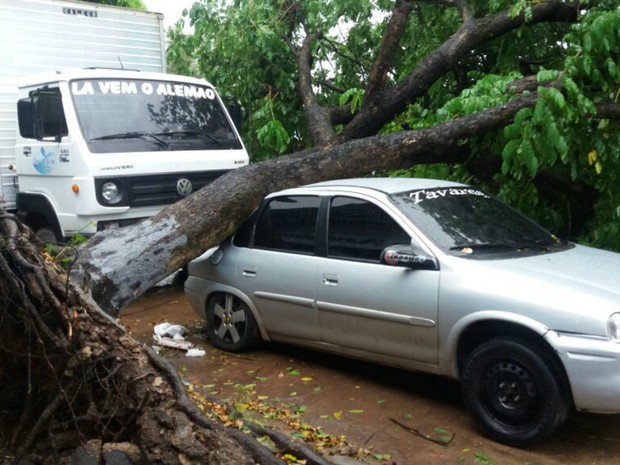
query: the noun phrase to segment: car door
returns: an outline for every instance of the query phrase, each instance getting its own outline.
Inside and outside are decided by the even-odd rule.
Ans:
[[[314,278],[316,274],[317,258],[315,254],[316,231],[320,200],[319,196],[284,196],[270,199],[258,214],[249,248],[245,251],[237,267],[237,278],[240,288],[251,297],[259,313],[264,327],[273,339],[296,339],[319,340],[320,336],[317,312],[314,304],[316,289]]]
[[[412,238],[391,215],[375,203],[354,197],[337,196],[330,199],[327,223],[327,257],[322,259],[318,267],[317,307],[319,314],[322,341],[343,347],[367,351],[377,354],[399,357],[432,364],[437,363],[437,317],[439,270],[417,270],[380,264],[380,254],[385,247],[398,244],[412,244]]]

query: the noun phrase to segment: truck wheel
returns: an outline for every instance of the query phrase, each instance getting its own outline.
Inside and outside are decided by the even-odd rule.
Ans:
[[[246,351],[255,346],[259,339],[259,333],[257,324],[251,311],[244,302],[231,294],[225,293],[218,293],[209,298],[206,311],[207,329],[207,334],[212,344],[216,347],[220,349],[232,352],[241,352]]]
[[[36,230],[35,234],[38,239],[45,244],[48,243],[57,244],[58,240],[54,232],[51,228],[47,227],[43,227]]]
[[[506,338],[494,338],[475,348],[466,360],[462,381],[463,398],[467,407],[489,437],[499,442],[516,447],[525,447],[541,441],[549,436],[558,429],[567,417],[570,409],[570,400],[563,387],[564,380],[557,362],[551,354],[537,346],[518,339]]]

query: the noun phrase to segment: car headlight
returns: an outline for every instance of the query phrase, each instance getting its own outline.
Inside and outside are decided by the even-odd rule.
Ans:
[[[122,195],[120,190],[117,184],[113,182],[106,182],[101,185],[101,196],[107,203],[111,204],[115,204],[119,203],[122,199]]]
[[[608,318],[607,325],[607,333],[610,340],[617,343],[620,343],[620,313],[614,313]]]

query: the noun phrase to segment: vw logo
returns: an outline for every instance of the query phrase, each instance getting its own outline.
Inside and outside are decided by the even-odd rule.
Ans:
[[[177,192],[181,197],[186,197],[192,192],[193,188],[191,181],[185,178],[180,178],[177,182],[176,186]]]

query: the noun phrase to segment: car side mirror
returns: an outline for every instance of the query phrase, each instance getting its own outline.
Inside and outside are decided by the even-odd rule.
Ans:
[[[387,265],[405,267],[414,269],[439,270],[439,264],[436,258],[426,253],[421,249],[412,245],[393,245],[385,248],[382,252],[380,259],[382,263]]]

